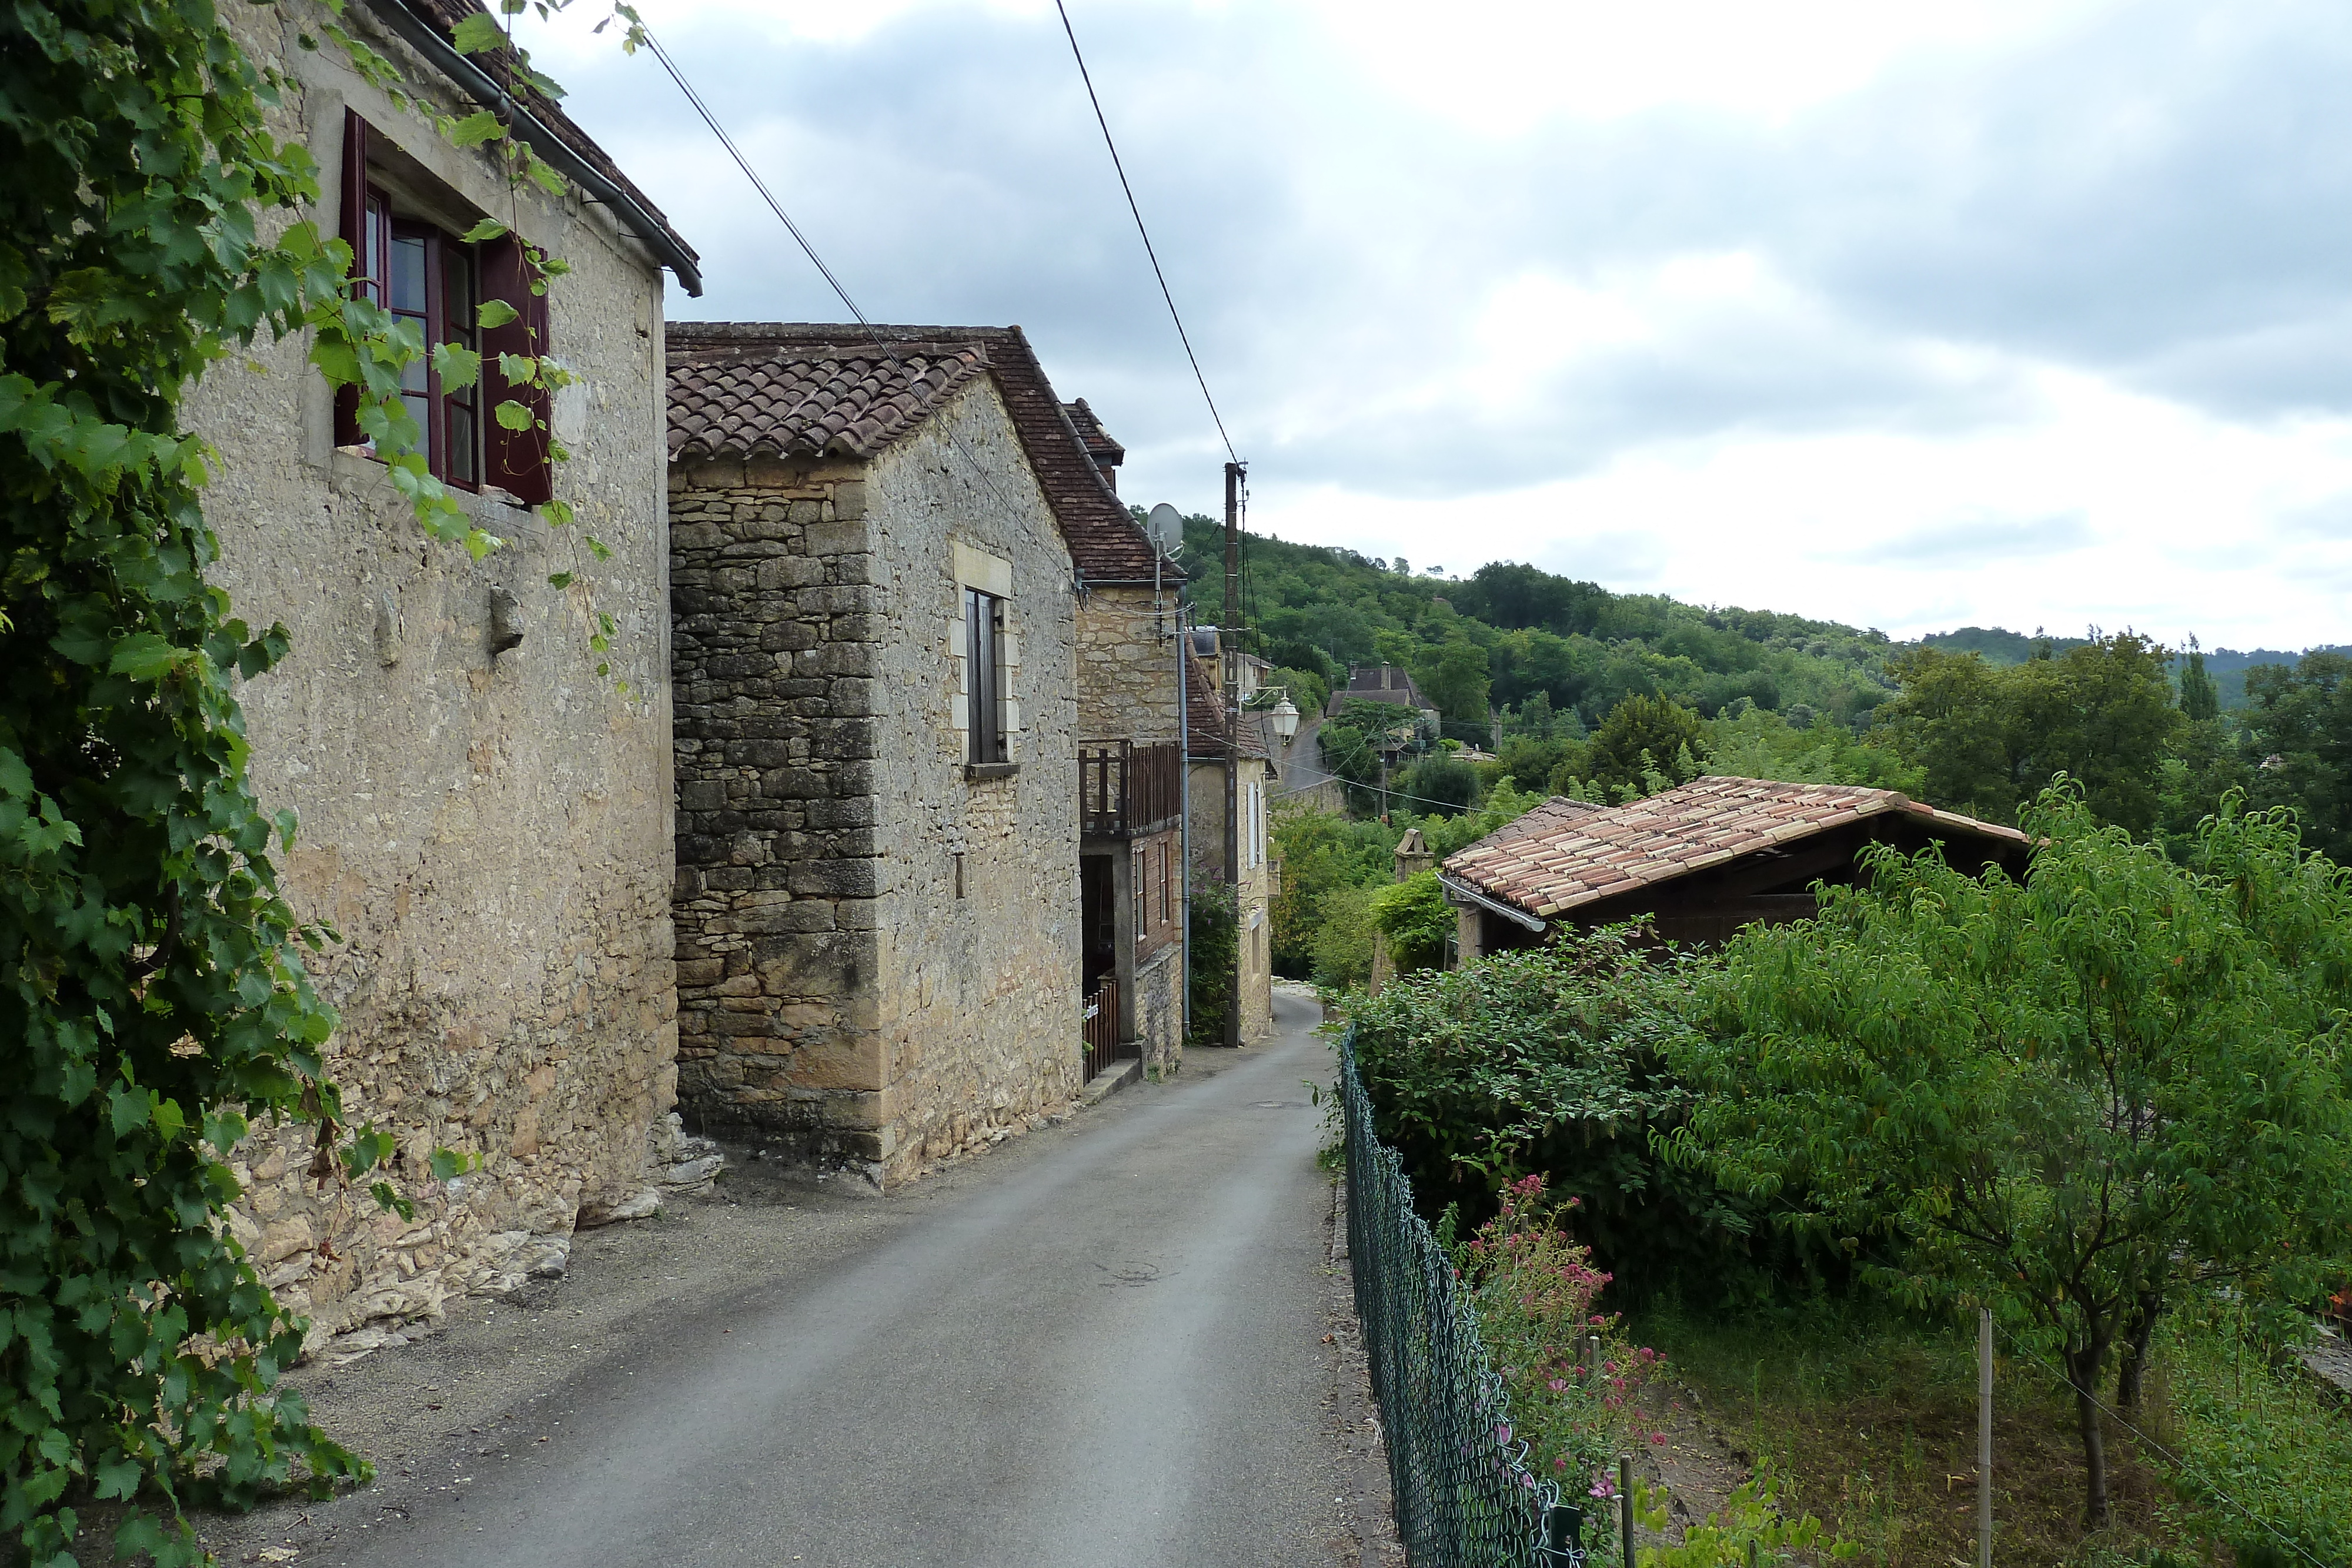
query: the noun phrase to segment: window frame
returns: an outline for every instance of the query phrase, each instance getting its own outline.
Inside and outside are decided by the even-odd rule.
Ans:
[[[1009,762],[1009,747],[1004,728],[1003,649],[1006,601],[1003,597],[966,584],[962,589],[965,637],[965,676],[967,708],[967,764],[978,767],[1002,766]]]
[[[446,389],[431,350],[445,343],[479,352],[480,264],[478,250],[428,220],[401,215],[386,188],[372,183],[363,186],[363,207],[353,266],[356,287],[364,297],[399,319],[416,322],[427,347],[427,359],[418,367],[424,384],[403,398],[424,406],[418,419],[428,470],[445,484],[471,493],[480,490],[485,448],[480,378],[470,388]],[[423,300],[404,303],[396,297],[394,267],[395,248],[412,243],[421,247]],[[461,269],[477,318],[462,322],[452,320],[448,295],[452,267]],[[471,473],[461,472],[454,460],[460,444],[453,439],[461,427],[466,436],[462,449]]]

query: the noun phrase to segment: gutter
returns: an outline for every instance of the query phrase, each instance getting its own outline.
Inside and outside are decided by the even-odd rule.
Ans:
[[[699,298],[703,291],[698,262],[682,242],[614,179],[595,168],[553,131],[526,111],[511,93],[456,48],[434,26],[415,15],[402,0],[362,0],[364,7],[483,106],[509,117],[514,133],[550,164],[582,187],[593,199],[613,209],[661,263],[671,269],[688,297]]]
[[[1540,934],[1547,929],[1547,922],[1515,906],[1493,898],[1440,872],[1437,876],[1441,886],[1451,903],[1469,904],[1503,916],[1530,931]]]

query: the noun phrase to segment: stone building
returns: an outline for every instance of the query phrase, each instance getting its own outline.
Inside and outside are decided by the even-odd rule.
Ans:
[[[1146,1071],[1160,1076],[1180,1069],[1184,1033],[1186,886],[1182,799],[1186,781],[1181,732],[1179,594],[1186,576],[1175,563],[1160,556],[1116,496],[1116,475],[1125,451],[1082,398],[1063,410],[1096,472],[1090,476],[1070,465],[1057,474],[1056,507],[1089,518],[1076,549],[1086,591],[1076,605],[1083,816],[1081,850],[1086,991],[1116,1011],[1117,1056],[1139,1059]]]
[[[1081,868],[1080,742],[1150,740],[1149,720],[1088,734],[1119,714],[1118,671],[1150,662],[1110,630],[1114,594],[1145,594],[1153,559],[1017,329],[851,327],[709,323],[670,328],[670,465],[677,731],[681,1093],[710,1127],[758,1134],[804,1158],[856,1167],[878,1186],[1035,1124],[1081,1088],[1087,915],[1100,907]],[[1139,909],[1130,855],[1108,855],[1114,942],[1149,949],[1117,921]],[[1081,602],[1095,605],[1085,662],[1108,673],[1081,684]]]
[[[262,799],[299,814],[300,833],[279,864],[295,910],[339,927],[343,942],[311,962],[315,981],[342,1017],[326,1055],[350,1115],[396,1135],[395,1180],[419,1206],[414,1223],[382,1213],[363,1191],[308,1179],[303,1130],[260,1131],[236,1161],[247,1195],[232,1221],[274,1289],[324,1333],[438,1315],[447,1296],[560,1269],[575,1225],[655,1203],[647,1143],[667,1128],[675,1079],[667,553],[660,402],[665,265],[696,292],[695,258],[655,208],[557,108],[524,93],[514,123],[568,179],[562,195],[510,184],[487,152],[457,149],[424,117],[501,107],[508,78],[499,55],[458,56],[448,36],[474,6],[451,0],[357,0],[340,20],[392,65],[413,106],[353,69],[341,50],[303,47],[335,19],[312,0],[224,11],[254,59],[286,75],[278,133],[305,142],[326,176],[318,225],[350,240],[368,291],[436,341],[557,355],[579,379],[543,410],[570,461],[490,419],[503,383],[465,391],[423,374],[410,404],[426,431],[425,455],[473,519],[507,544],[480,562],[428,538],[295,339],[256,348],[264,374],[223,368],[193,390],[188,414],[221,455],[206,508],[224,547],[216,578],[248,622],[288,626],[291,655],[241,692]],[[514,236],[469,245],[460,237],[490,213],[572,268],[537,297]],[[425,1168],[436,1145],[483,1156],[479,1171],[444,1186]],[[517,306],[513,328],[478,331],[471,303],[499,298]],[[554,533],[530,508],[552,496],[577,507],[579,529]],[[596,612],[616,622],[609,655],[589,649]],[[610,547],[609,561],[586,561],[582,530]]]
[[[1259,1039],[1272,1030],[1271,903],[1276,890],[1276,868],[1271,864],[1268,810],[1280,774],[1276,758],[1280,748],[1263,713],[1243,712],[1236,725],[1236,844],[1240,861],[1238,896],[1241,1040]],[[1194,631],[1188,664],[1188,765],[1191,776],[1191,834],[1193,863],[1208,880],[1229,881],[1225,855],[1225,691],[1215,630]]]

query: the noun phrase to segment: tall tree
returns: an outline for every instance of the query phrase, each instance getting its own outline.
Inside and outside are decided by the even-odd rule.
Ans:
[[[1584,760],[1591,781],[1613,792],[1623,789],[1644,790],[1648,773],[1673,773],[1683,758],[1699,758],[1706,755],[1704,726],[1696,712],[1664,697],[1633,696],[1616,706],[1587,745]]]
[[[2103,819],[2145,833],[2157,821],[2163,763],[2186,720],[2172,700],[2166,649],[2127,632],[2059,650],[2047,646],[2021,664],[1998,668],[1975,653],[1956,654],[1922,646],[1892,662],[1902,694],[1877,712],[1877,737],[1924,772],[1928,799],[1940,806],[1999,821],[2012,821],[2019,807],[2063,773],[2082,782],[2090,806]]]
[[[2221,706],[2218,685],[2207,670],[2204,656],[2196,638],[2192,635],[2183,664],[2180,678],[2180,706],[2184,715],[2191,723],[2209,721],[2218,717]]]
[[[2103,1522],[2108,1508],[2101,1400],[2111,1366],[2119,1404],[2133,1406],[2154,1328],[2193,1288],[2221,1282],[2257,1298],[2300,1300],[2352,1246],[2352,1103],[2342,1037],[2352,996],[2352,874],[2304,852],[2287,814],[2223,811],[2204,825],[2188,867],[2097,820],[2072,788],[2045,793],[2025,821],[2041,845],[2023,883],[1957,873],[1937,855],[1870,852],[1868,887],[1826,887],[1818,922],[1745,932],[1732,943],[1705,1033],[1677,1061],[1702,1092],[1675,1152],[1737,1191],[1782,1208],[1789,1225],[1856,1248],[1875,1236],[1900,1250],[1866,1276],[1912,1305],[1989,1303],[2015,1334],[2060,1358],[2076,1396],[2089,1520]]]
[[[2309,841],[2338,862],[2352,862],[2352,659],[2336,653],[2310,653],[2294,666],[2255,665],[2246,672],[2246,687],[2252,708],[2248,749],[2253,768],[2252,794],[2260,803],[2290,806],[2300,814]]]

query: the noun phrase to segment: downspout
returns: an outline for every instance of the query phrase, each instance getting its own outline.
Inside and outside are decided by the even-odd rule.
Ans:
[[[662,264],[670,267],[688,297],[699,298],[703,287],[697,260],[676,237],[618,183],[593,166],[559,136],[527,112],[510,92],[453,47],[436,26],[415,15],[402,0],[362,0],[368,10],[478,102],[509,117],[513,131],[542,159],[582,187],[593,199],[612,208]]]
[[[1179,720],[1180,777],[1180,841],[1181,904],[1182,993],[1180,1001],[1181,1037],[1178,1049],[1190,1036],[1190,993],[1192,960],[1190,923],[1192,862],[1190,850],[1191,794],[1190,789],[1190,739],[1188,701],[1190,634],[1185,607],[1181,602],[1176,611],[1176,673]]]

